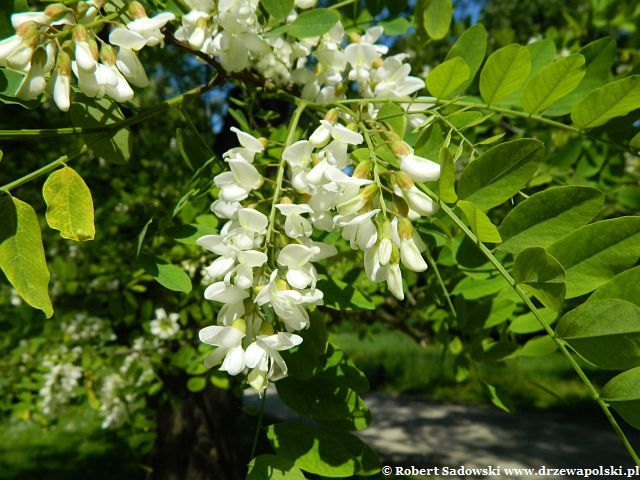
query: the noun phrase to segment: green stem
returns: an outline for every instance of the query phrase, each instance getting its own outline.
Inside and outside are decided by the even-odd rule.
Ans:
[[[88,151],[87,145],[83,145],[83,147],[76,153],[70,156],[66,155],[62,156],[50,163],[33,172],[30,173],[14,181],[0,187],[0,192],[8,192],[55,169],[62,164],[67,162],[80,156]]]
[[[387,210],[385,200],[384,200],[382,184],[379,175],[377,158],[375,153],[375,149],[368,130],[363,122],[359,122],[360,129],[362,130],[368,149],[371,162],[372,160],[373,168],[374,180],[379,189],[380,203],[383,215],[386,219],[387,214]]]
[[[333,5],[332,5],[327,8],[332,9],[338,9],[351,4],[358,2],[360,0],[345,0]]]
[[[260,432],[262,428],[262,424],[264,415],[266,397],[268,392],[265,389],[261,399],[261,401],[257,425],[253,440],[250,458],[250,462],[255,456],[256,450]]]
[[[265,249],[268,249],[272,242],[272,238],[275,226],[276,205],[278,202],[284,177],[286,161],[282,158],[281,158],[278,164],[278,168],[269,216],[269,221],[265,238]],[[284,148],[289,147],[293,142],[298,124],[302,114],[307,105],[306,101],[300,101],[292,117],[287,136]]]
[[[476,236],[453,211],[450,207],[440,201],[436,194],[421,184],[419,188],[431,197],[439,202],[441,208],[445,213],[464,233],[469,239],[473,241],[484,255],[518,295],[554,342],[562,354],[585,385],[601,409],[636,465],[640,466],[640,459],[611,412],[607,403],[599,397],[598,391],[568,349],[564,342],[556,336],[554,331],[542,316],[527,294],[520,286],[516,284],[513,278],[500,262],[493,254]]]
[[[213,84],[211,81],[206,84],[202,85],[147,109],[137,114],[125,119],[106,125],[91,127],[69,127],[50,129],[31,129],[9,130],[0,130],[0,140],[12,139],[13,140],[20,138],[26,140],[47,138],[68,135],[96,133],[101,133],[114,130],[118,130],[143,121],[164,112],[169,109],[182,105],[188,97],[198,95],[210,89]]]

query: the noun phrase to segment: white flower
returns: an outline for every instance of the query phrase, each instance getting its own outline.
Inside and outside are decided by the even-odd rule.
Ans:
[[[418,189],[415,185],[407,189],[401,189],[398,185],[394,185],[394,193],[399,196],[405,199],[410,209],[409,216],[410,220],[415,220],[423,216],[432,216],[438,209],[438,205],[429,197],[423,192]],[[411,218],[414,212],[418,218]]]
[[[308,204],[293,205],[295,204],[276,204],[276,207],[286,218],[284,227],[286,235],[292,238],[308,237],[312,235],[313,228],[310,221],[302,217],[301,214],[314,212]]]
[[[414,155],[412,150],[409,154],[401,155],[400,160],[400,166],[401,170],[407,173],[414,181],[419,183],[437,180],[440,176],[440,165],[427,159]]]
[[[178,322],[179,318],[179,314],[175,313],[170,313],[169,316],[163,308],[155,309],[155,319],[150,322],[150,330],[152,334],[162,339],[167,339],[175,335],[180,330],[180,326]]]
[[[205,298],[209,300],[227,304],[239,302],[249,297],[249,293],[244,289],[234,286],[228,286],[225,282],[221,281],[212,284],[206,289],[204,294]]]
[[[143,67],[136,53],[130,49],[120,47],[117,54],[116,66],[129,82],[135,86],[141,88],[147,87],[150,83]]]
[[[400,251],[400,258],[403,265],[412,270],[418,272],[426,270],[429,267],[422,257],[420,250],[424,250],[426,247],[420,240],[407,219],[403,219],[399,222],[397,217],[392,220],[392,237],[394,242],[398,247]],[[420,242],[420,248],[418,245]]]
[[[390,98],[406,97],[425,87],[424,86],[424,81],[417,77],[409,76],[411,69],[410,64],[402,64],[402,56],[394,56],[385,59],[382,66],[373,72],[373,80],[376,85],[374,93],[376,97],[383,98],[392,97]]]
[[[315,269],[310,262],[315,253],[313,248],[299,244],[287,244],[279,253],[277,259],[278,266],[287,267],[286,279],[291,286],[298,289],[304,289],[311,285],[314,289],[317,279],[317,274]]]
[[[398,300],[404,300],[404,294],[402,280],[402,276],[399,264],[397,263],[392,263],[388,265],[387,270],[386,282],[389,290]]]
[[[258,335],[253,343],[248,346],[245,355],[245,365],[253,370],[249,375],[249,383],[258,391],[263,390],[266,386],[266,378],[275,381],[286,376],[288,372],[287,366],[279,352],[288,350],[302,343],[303,339],[298,335],[289,333],[279,332],[271,336],[262,335]]]
[[[44,49],[38,48],[34,54],[31,64],[31,67],[19,86],[16,96],[21,99],[27,101],[35,99],[45,91],[46,87],[46,82],[45,78],[44,65],[46,61],[46,55]]]
[[[357,249],[366,250],[372,247],[377,241],[378,236],[376,227],[371,219],[379,212],[379,209],[375,209],[368,212],[353,217],[352,215],[339,215],[334,218],[335,225],[343,228],[342,237],[350,242],[351,249]]]
[[[310,164],[312,160],[311,155],[314,149],[314,145],[310,141],[302,140],[292,144],[283,151],[282,158],[287,161],[292,170],[296,172],[306,167]]]
[[[242,131],[236,127],[231,127],[230,130],[237,134],[238,141],[242,146],[242,147],[253,153],[260,153],[264,151],[265,147],[261,140],[256,138],[251,135],[247,133]]]
[[[255,303],[261,306],[270,303],[278,317],[283,320],[288,331],[296,331],[309,327],[309,316],[303,305],[315,305],[321,303],[323,295],[321,291],[316,289],[309,290],[302,292],[288,289],[278,290],[277,276],[278,270],[274,270],[271,275],[269,284],[262,289],[255,297]]]
[[[219,198],[227,202],[231,202],[244,200],[252,190],[259,188],[263,184],[263,179],[255,167],[251,164],[241,160],[234,160],[228,159],[227,161],[232,171],[221,173],[214,178],[214,182],[220,189]]]
[[[199,331],[199,337],[201,342],[218,347],[215,351],[206,358],[204,362],[208,369],[221,364],[220,370],[226,371],[231,375],[236,375],[243,371],[245,367],[244,358],[244,351],[242,347],[242,340],[245,336],[245,332],[242,330],[233,326],[209,326]]]
[[[353,81],[356,81],[362,84],[368,84],[373,63],[378,57],[378,51],[374,45],[362,43],[355,43],[347,46],[344,51],[347,60],[351,67],[348,78]]]

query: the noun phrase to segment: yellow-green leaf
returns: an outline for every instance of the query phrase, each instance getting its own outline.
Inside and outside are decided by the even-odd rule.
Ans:
[[[426,80],[426,85],[430,93],[434,96],[440,98],[445,98],[458,89],[463,83],[469,79],[470,73],[469,67],[462,57],[455,57],[442,63],[433,69],[429,74]]]
[[[47,205],[46,218],[50,227],[60,231],[61,237],[77,241],[91,240],[95,237],[94,211],[91,193],[85,182],[76,171],[69,167],[65,167],[50,174],[43,187],[43,196]]]
[[[49,319],[53,313],[53,308],[48,292],[48,285],[50,277],[45,258],[40,229],[36,214],[31,206],[14,197],[5,196],[0,199],[0,254],[0,267],[9,281],[23,300],[33,307],[42,310]]]
[[[573,91],[581,81],[585,74],[585,60],[583,56],[579,54],[574,54],[553,63],[547,66],[529,80],[525,86],[522,93],[522,106],[526,112],[534,113],[545,110],[552,105],[558,100]]]
[[[480,241],[490,243],[501,243],[501,238],[497,228],[490,220],[484,212],[471,202],[460,200],[457,205],[464,213],[473,231]]]
[[[480,75],[480,92],[483,99],[489,104],[498,102],[508,97],[519,89],[527,78],[531,68],[531,57],[528,49],[517,44],[511,44],[499,49],[490,55]]]
[[[580,128],[593,128],[604,124],[613,118],[626,115],[633,110],[640,108],[640,75],[633,75],[626,78],[605,85],[593,91],[575,106],[571,113],[571,118],[574,124]]]
[[[438,184],[438,191],[440,200],[446,203],[454,203],[457,199],[457,195],[455,189],[455,162],[448,147],[443,146],[440,151],[440,155],[441,175]]]
[[[437,40],[444,38],[447,35],[451,21],[453,9],[451,0],[430,0],[429,3],[424,12],[424,27],[427,33],[432,39]]]

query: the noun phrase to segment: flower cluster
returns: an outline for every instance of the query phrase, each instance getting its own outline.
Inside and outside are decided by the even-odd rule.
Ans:
[[[107,96],[118,102],[124,102],[132,99],[134,95],[131,85],[142,88],[149,84],[146,74],[136,52],[144,47],[162,44],[164,36],[159,29],[176,17],[171,13],[165,13],[149,18],[141,4],[134,1],[129,4],[128,15],[130,19],[125,25],[113,29],[109,36],[109,45],[96,35],[112,17],[104,14],[105,0],[87,0],[68,6],[62,3],[51,4],[44,11],[15,14],[10,18],[16,34],[0,41],[0,66],[7,67],[26,73],[15,96],[26,101],[35,99],[47,91],[59,109],[65,111],[70,109],[73,77],[77,79],[78,89],[87,96],[100,98]]]
[[[336,247],[312,239],[313,233],[340,231],[353,250],[363,250],[365,272],[372,282],[386,282],[391,293],[399,299],[404,298],[400,264],[416,272],[427,270],[427,265],[421,254],[425,247],[412,226],[412,221],[436,211],[436,204],[414,184],[439,178],[440,165],[416,155],[410,147],[389,130],[385,131],[397,165],[385,164],[375,156],[375,152],[364,149],[368,159],[357,161],[358,146],[365,142],[364,135],[355,124],[345,124],[336,111],[330,111],[308,138],[288,145],[282,153],[269,217],[257,209],[260,202],[245,206],[240,202],[250,201],[258,188],[264,198],[268,188],[261,188],[265,180],[256,166],[256,155],[262,155],[267,142],[233,127],[241,147],[233,148],[222,156],[230,168],[213,179],[219,194],[211,207],[217,216],[228,220],[218,235],[208,235],[200,238],[197,243],[218,256],[206,269],[208,276],[215,281],[205,289],[205,298],[223,304],[218,315],[218,325],[207,327],[200,331],[200,341],[218,347],[205,362],[208,367],[220,365],[220,369],[234,375],[247,371],[249,384],[260,392],[270,380],[274,381],[286,375],[287,366],[278,352],[297,346],[303,339],[294,333],[309,327],[308,307],[322,303],[324,293],[317,288],[318,274],[313,264],[337,254]],[[283,187],[300,200],[296,203],[288,196],[279,196],[285,180],[290,187]]]

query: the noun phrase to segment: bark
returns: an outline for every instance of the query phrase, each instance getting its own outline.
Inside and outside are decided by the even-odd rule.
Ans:
[[[214,479],[241,480],[243,467],[236,428],[236,421],[240,412],[240,401],[229,391],[218,389],[209,384],[203,391],[196,393],[189,392],[184,389],[185,382],[183,378],[178,383],[184,391],[172,396],[175,400],[160,405],[157,411],[157,438],[151,460],[153,470],[149,480],[210,480]]]

